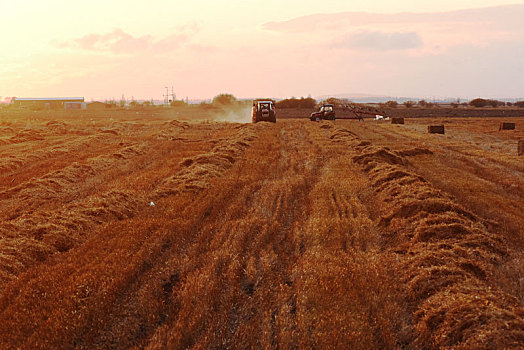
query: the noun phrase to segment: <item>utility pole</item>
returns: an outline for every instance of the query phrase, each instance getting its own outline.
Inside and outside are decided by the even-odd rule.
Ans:
[[[164,106],[166,107],[168,106],[169,96],[169,91],[168,87],[165,87],[166,91],[165,95],[163,95],[164,97]]]

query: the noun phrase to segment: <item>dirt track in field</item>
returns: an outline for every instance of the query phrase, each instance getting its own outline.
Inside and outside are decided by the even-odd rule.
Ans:
[[[422,119],[401,126],[377,122],[282,120],[275,124],[193,123],[170,121],[35,120],[30,123],[10,119],[0,122],[0,348],[254,348],[353,348],[522,347],[524,343],[524,175],[524,159],[516,155],[516,139],[523,137],[524,123],[517,119],[517,131],[499,132],[496,119],[456,119],[445,121],[446,135],[427,135],[425,125],[436,122]]]

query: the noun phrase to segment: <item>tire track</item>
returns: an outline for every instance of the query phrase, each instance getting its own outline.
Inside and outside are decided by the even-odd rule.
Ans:
[[[296,295],[297,330],[299,334],[298,348],[396,348],[402,324],[398,319],[400,315],[404,315],[402,302],[390,276],[389,263],[390,256],[380,252],[378,226],[371,219],[369,209],[363,199],[367,197],[369,183],[365,177],[361,176],[359,168],[347,161],[350,152],[342,143],[332,141],[349,134],[345,131],[331,133],[331,124],[321,124],[319,129],[316,124],[308,124],[313,141],[328,156],[318,175],[318,180],[308,195],[309,209],[307,217],[300,227],[300,255],[293,272]],[[326,132],[335,137],[326,139]]]
[[[162,343],[168,347],[270,347],[279,344],[296,344],[295,326],[296,310],[290,273],[297,252],[293,237],[296,223],[303,220],[306,193],[314,180],[319,164],[312,166],[309,172],[297,172],[296,169],[302,169],[308,158],[302,143],[289,133],[289,127],[270,131],[274,135],[263,139],[247,154],[244,162],[239,169],[239,179],[254,177],[230,201],[223,214],[226,220],[211,220],[193,246],[185,269],[181,273],[180,288],[175,292],[180,308],[173,323],[158,329],[147,344],[150,348]],[[274,132],[283,130],[284,138],[275,139]],[[209,298],[214,295],[220,295],[218,299]],[[298,130],[299,136],[305,130]],[[253,338],[253,334],[259,334],[259,337]]]

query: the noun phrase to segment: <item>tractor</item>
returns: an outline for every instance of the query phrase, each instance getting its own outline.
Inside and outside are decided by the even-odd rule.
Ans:
[[[315,112],[311,113],[310,118],[311,121],[328,120],[335,120],[335,115],[334,106],[331,104],[323,104],[318,112]]]
[[[260,121],[267,121],[275,123],[276,121],[276,114],[275,103],[273,100],[265,99],[258,99],[253,101],[252,114],[252,123],[256,123]]]

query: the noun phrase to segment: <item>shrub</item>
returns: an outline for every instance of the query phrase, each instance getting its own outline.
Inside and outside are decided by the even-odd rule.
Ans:
[[[477,108],[490,106],[495,108],[496,107],[505,105],[505,103],[501,101],[490,99],[477,98],[469,102],[470,105]]]
[[[495,108],[495,107],[499,106],[500,102],[501,101],[493,100],[488,100],[488,104],[493,107]]]
[[[487,100],[480,98],[476,98],[478,99],[471,100],[469,103],[471,106],[479,108],[481,107],[485,107],[487,104]]]
[[[181,100],[175,100],[170,103],[171,108],[172,107],[183,107],[187,105],[185,101]]]
[[[397,108],[398,104],[398,102],[396,101],[390,100],[392,101],[388,101],[384,104],[388,107],[391,108]]]
[[[237,100],[233,95],[229,94],[219,94],[213,98],[212,104],[215,105],[232,105],[237,103]]]
[[[345,99],[340,99],[332,97],[327,99],[323,102],[326,104],[333,104],[335,108],[340,108],[346,106],[346,105],[351,102]]]

